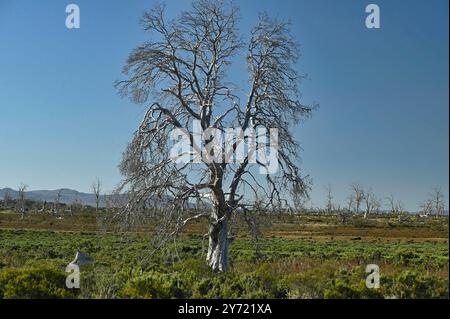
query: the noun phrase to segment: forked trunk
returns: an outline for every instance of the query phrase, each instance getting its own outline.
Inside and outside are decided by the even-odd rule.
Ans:
[[[211,223],[209,227],[209,243],[207,257],[207,262],[210,268],[215,272],[224,272],[228,270],[228,235],[227,220],[225,219],[217,223]]]

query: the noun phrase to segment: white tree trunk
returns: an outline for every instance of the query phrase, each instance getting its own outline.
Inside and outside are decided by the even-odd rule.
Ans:
[[[228,270],[228,235],[227,220],[226,219],[216,224],[210,224],[209,229],[209,243],[207,257],[207,262],[210,268],[215,272],[224,272]]]

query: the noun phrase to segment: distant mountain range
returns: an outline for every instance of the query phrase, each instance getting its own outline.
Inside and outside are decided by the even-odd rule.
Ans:
[[[28,200],[46,202],[52,203],[57,201],[58,193],[60,191],[60,197],[59,202],[63,204],[72,204],[78,201],[78,203],[84,206],[96,207],[96,196],[92,193],[85,193],[70,189],[62,188],[64,189],[50,190],[41,190],[29,191],[25,192],[25,198]],[[9,193],[12,199],[19,199],[19,192],[10,188],[4,188],[0,190],[0,200],[4,200],[3,199],[6,193]],[[171,201],[171,197],[166,196],[156,205],[159,207],[164,207]],[[99,202],[99,207],[106,207],[105,195],[101,195]],[[126,200],[126,195],[121,195],[121,201]],[[195,207],[195,205],[191,203],[188,207]],[[107,195],[108,198],[113,195]]]
[[[25,196],[27,200],[40,201],[55,202],[58,196],[58,192],[60,192],[60,203],[71,204],[78,200],[81,205],[96,207],[96,199],[95,194],[78,192],[78,191],[70,189],[58,189],[56,190],[45,190],[27,191]],[[4,198],[5,193],[9,193],[12,199],[19,199],[19,192],[10,188],[4,188],[0,190],[0,201]],[[99,206],[104,208],[105,204],[105,200],[104,195],[100,196]]]

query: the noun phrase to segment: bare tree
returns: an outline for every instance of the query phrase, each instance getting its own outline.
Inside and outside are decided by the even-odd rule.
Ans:
[[[419,205],[421,209],[422,215],[421,213],[421,217],[427,217],[432,214],[433,210],[433,206],[434,204],[432,199],[428,199],[421,203]]]
[[[325,187],[326,195],[326,210],[328,214],[330,214],[332,213],[334,208],[333,205],[333,195],[332,193],[333,189],[331,184],[327,184]]]
[[[433,203],[433,209],[435,213],[436,217],[437,216],[443,215],[445,207],[444,202],[444,195],[442,191],[441,187],[434,187],[430,195],[430,199]]]
[[[37,212],[37,213],[41,213],[45,212],[46,207],[47,203],[45,200],[42,204],[42,206]]]
[[[404,212],[404,208],[402,203],[400,200],[396,200],[393,194],[391,192],[386,198],[387,201],[389,206],[390,212],[393,215],[397,215],[398,220],[401,221],[401,216]]]
[[[382,207],[382,200],[373,194],[372,194],[371,198],[371,202],[372,210],[377,214],[381,213],[380,212],[380,208]]]
[[[364,192],[363,197],[365,204],[365,208],[364,217],[365,219],[369,216],[372,211],[373,207],[372,206],[373,202],[372,201],[373,196],[374,196],[370,188],[368,190]]]
[[[99,178],[96,178],[96,179],[93,183],[91,187],[92,190],[94,195],[95,195],[96,203],[96,213],[98,213],[100,199],[101,189],[101,182]]]
[[[3,207],[6,209],[8,209],[10,204],[12,201],[12,199],[9,189],[6,189],[4,194],[3,203]]]
[[[59,189],[57,192],[57,194],[53,204],[53,209],[52,214],[55,215],[59,215],[60,211],[60,202],[62,194],[62,189]]]
[[[26,198],[26,191],[28,187],[28,186],[22,183],[19,187],[18,190],[19,194],[18,205],[18,210],[21,214],[21,219],[23,219],[26,211],[25,202]]]
[[[347,198],[347,209],[349,214],[351,214],[353,209],[354,203],[354,198],[353,194],[350,194]]]
[[[356,213],[358,216],[360,209],[361,205],[364,199],[364,191],[363,187],[359,184],[358,183],[354,183],[351,185],[351,189],[353,193],[353,195],[355,206]]]
[[[398,221],[402,221],[402,215],[406,214],[405,213],[405,210],[402,202],[401,201],[397,201],[395,205],[396,205],[396,209],[398,213]]]
[[[126,150],[120,167],[125,179],[118,190],[127,191],[129,200],[125,208],[115,215],[130,224],[140,221],[148,206],[165,206],[155,238],[169,238],[175,235],[189,222],[206,216],[209,221],[207,263],[215,271],[226,271],[228,267],[228,223],[233,213],[255,210],[254,200],[260,191],[264,196],[264,210],[290,205],[306,194],[309,188],[307,177],[303,177],[296,163],[299,147],[290,130],[292,126],[311,113],[312,108],[300,103],[298,86],[301,76],[295,69],[298,56],[298,47],[290,32],[288,23],[271,19],[265,14],[261,14],[257,26],[253,28],[247,45],[242,41],[238,29],[238,9],[228,1],[197,0],[192,2],[192,8],[181,13],[178,19],[166,19],[164,6],[158,6],[145,13],[141,21],[143,28],[153,35],[152,40],[136,48],[130,55],[124,70],[127,79],[116,83],[121,93],[137,103],[146,105],[147,111],[140,126]],[[244,141],[253,140],[247,129],[278,129],[278,173],[258,176],[258,168],[267,169],[267,164],[262,161],[251,163],[255,152],[250,152],[234,164],[210,159],[233,153],[243,144],[237,141],[221,144],[215,136],[204,136],[206,148],[214,146],[209,152],[202,152],[193,129],[196,121],[204,132],[211,128],[224,130],[228,127],[240,127]],[[249,81],[248,93],[246,97],[231,81],[226,69],[240,52],[245,52]],[[172,142],[170,138],[175,130],[180,131],[192,150],[185,154],[195,158],[199,162],[178,163],[171,155]],[[206,193],[211,195],[212,208],[192,216],[188,203]],[[263,143],[257,143],[257,150],[263,147]]]
[[[391,192],[386,198],[387,201],[389,206],[390,212],[391,214],[396,215],[397,215],[398,211],[398,208],[397,203],[393,194]]]

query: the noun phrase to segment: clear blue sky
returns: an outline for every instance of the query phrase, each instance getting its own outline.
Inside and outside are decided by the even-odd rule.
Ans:
[[[348,185],[354,181],[371,187],[380,197],[392,193],[403,202],[406,208],[414,210],[433,185],[441,185],[448,199],[449,155],[448,0],[423,1],[335,0],[324,1],[300,0],[258,1],[235,1],[241,8],[243,33],[255,23],[258,11],[265,10],[274,15],[292,20],[294,33],[301,44],[303,56],[299,64],[300,71],[310,74],[302,89],[304,103],[319,102],[322,107],[296,133],[303,147],[302,167],[313,179],[312,202],[314,206],[323,205],[325,183],[334,185],[336,201],[343,202],[348,192]],[[138,27],[138,21],[144,9],[150,8],[155,1],[57,0],[49,1],[0,0],[0,186],[16,188],[22,181],[34,189],[53,189],[65,187],[87,192],[96,175],[102,180],[106,190],[112,190],[121,178],[117,167],[124,149],[142,116],[143,110],[118,96],[111,83],[121,77],[120,71],[131,49],[145,41],[147,35]],[[79,4],[81,11],[81,30],[68,30],[65,26],[65,6],[71,2]],[[365,5],[375,3],[381,7],[381,30],[365,29]],[[172,15],[189,5],[189,1],[169,1],[167,6]]]

